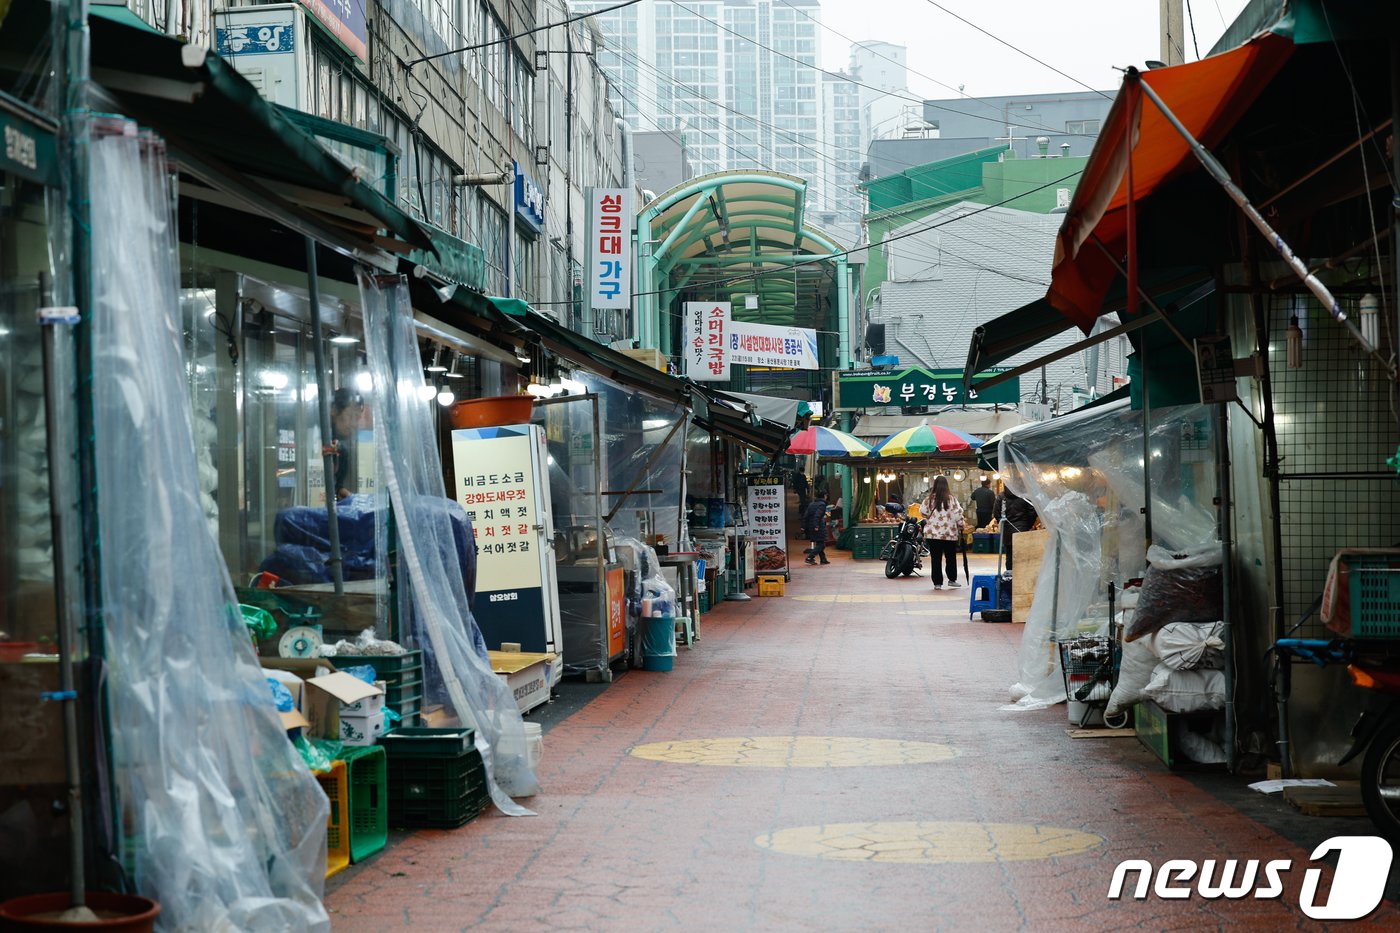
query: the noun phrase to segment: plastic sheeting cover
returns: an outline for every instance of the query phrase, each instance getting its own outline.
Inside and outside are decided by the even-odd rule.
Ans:
[[[160,901],[162,930],[328,930],[329,920],[321,902],[326,856],[327,799],[282,730],[235,599],[229,575],[201,506],[192,413],[181,352],[172,185],[159,141],[138,136],[96,137],[91,144],[94,307],[92,311],[96,462],[112,742],[123,859],[137,890]]]
[[[1007,486],[1036,506],[1044,525],[1051,531],[1021,643],[1018,681],[1011,687],[1012,709],[1038,709],[1066,700],[1057,647],[1059,640],[1082,632],[1108,634],[1107,587],[1144,574],[1147,559],[1144,518],[1144,456],[1142,412],[1132,410],[1125,401],[1021,429],[1001,440],[1000,467]],[[1214,488],[1214,451],[1209,410],[1204,405],[1152,410],[1150,440],[1153,528],[1155,539],[1171,549],[1199,551],[1218,546],[1214,511],[1200,503],[1210,501]]]
[[[501,811],[510,815],[533,815],[510,798],[535,795],[539,788],[527,751],[523,722],[512,693],[479,650],[483,640],[471,612],[457,543],[458,523],[453,517],[453,503],[445,494],[433,402],[421,399],[422,367],[406,283],[401,277],[373,277],[359,273],[369,367],[374,387],[370,394],[375,422],[379,472],[392,502],[400,556],[412,611],[404,614],[407,643],[424,651],[425,680],[440,683],[440,699],[462,724],[476,729],[476,741],[485,761],[492,800]]]

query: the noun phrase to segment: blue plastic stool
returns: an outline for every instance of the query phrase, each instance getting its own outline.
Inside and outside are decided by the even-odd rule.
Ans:
[[[969,620],[975,613],[985,610],[994,610],[998,608],[997,601],[997,579],[995,574],[980,574],[972,576],[969,607]]]

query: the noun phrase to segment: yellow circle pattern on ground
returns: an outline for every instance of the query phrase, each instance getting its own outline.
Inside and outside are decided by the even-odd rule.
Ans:
[[[756,837],[756,845],[786,854],[836,860],[932,864],[1009,862],[1056,858],[1093,851],[1105,842],[1100,836],[1072,829],[1034,825],[968,822],[874,822],[798,827]]]
[[[929,742],[849,737],[801,736],[780,736],[776,737],[728,737],[651,743],[631,748],[630,755],[642,759],[681,764],[738,767],[803,768],[854,767],[917,764],[941,762],[957,757],[958,751],[948,746]]]

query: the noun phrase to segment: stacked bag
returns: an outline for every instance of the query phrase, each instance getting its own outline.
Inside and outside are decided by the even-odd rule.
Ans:
[[[1172,553],[1155,545],[1148,551],[1149,567],[1139,592],[1125,591],[1121,620],[1124,624],[1123,652],[1119,676],[1106,710],[1106,716],[1119,715],[1141,700],[1151,700],[1167,713],[1188,713],[1223,709],[1225,698],[1225,664],[1222,613],[1221,554],[1218,546],[1191,553]],[[1225,752],[1213,738],[1183,729],[1183,753],[1202,764],[1224,762]]]

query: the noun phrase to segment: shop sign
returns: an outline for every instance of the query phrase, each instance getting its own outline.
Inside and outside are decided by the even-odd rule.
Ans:
[[[819,370],[816,333],[815,329],[775,326],[733,321],[729,329],[729,363],[781,369]]]
[[[785,486],[779,477],[750,477],[747,488],[747,518],[750,534],[755,551],[756,570],[758,574],[788,572],[787,538],[785,524]]]
[[[523,170],[520,164],[517,160],[513,163],[514,173],[514,205],[517,217],[525,223],[536,234],[543,233],[545,226],[544,201],[544,193],[534,179]]]
[[[294,52],[296,47],[294,23],[288,22],[266,23],[241,23],[217,27],[215,31],[215,52],[223,57],[242,55],[288,54]]]
[[[1195,346],[1200,397],[1203,403],[1227,403],[1238,399],[1237,378],[1235,370],[1231,340],[1228,335],[1196,337]]]
[[[632,206],[630,191],[620,188],[590,188],[586,227],[589,276],[589,304],[594,309],[627,309],[631,307],[632,262],[631,251]]]
[[[626,593],[625,578],[625,567],[619,566],[606,571],[605,579],[608,613],[608,657],[615,657],[626,649],[626,631],[624,605]]]
[[[839,374],[837,407],[843,409],[949,406],[976,404],[1016,404],[1020,402],[1019,378],[1009,380],[984,391],[964,390],[962,370],[928,370],[921,367],[909,367],[897,372],[844,372]],[[976,374],[973,381],[988,378],[1005,370],[991,369]]]
[[[727,302],[686,302],[684,321],[684,375],[695,381],[720,381],[730,379],[730,362],[728,339],[731,326],[731,304]]]
[[[368,61],[367,50],[368,31],[364,3],[359,0],[301,0],[302,5],[342,44],[357,57],[363,61]]]
[[[409,253],[408,259],[411,263],[422,266],[445,281],[480,291],[484,286],[485,255],[480,248],[429,224],[423,224],[429,231],[437,255],[427,250],[416,249]]]
[[[56,144],[53,135],[40,127],[0,110],[0,172],[12,173],[33,182],[55,186],[60,183],[58,168]]]

